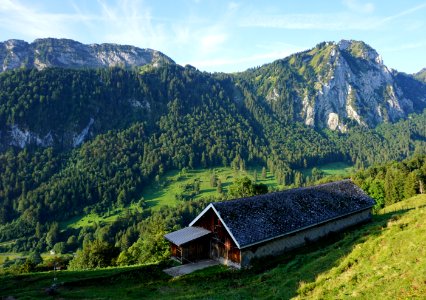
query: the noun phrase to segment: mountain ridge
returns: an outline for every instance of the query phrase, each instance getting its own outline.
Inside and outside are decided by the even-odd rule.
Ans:
[[[34,40],[31,44],[22,40],[12,39],[0,43],[0,52],[1,72],[22,67],[29,68],[35,68],[39,70],[49,67],[88,68],[95,68],[117,66],[131,67],[140,66],[151,64],[157,65],[162,62],[167,63],[174,63],[174,61],[159,51],[150,49],[142,49],[134,46],[113,44],[109,43],[97,44],[85,44],[69,39],[42,38]]]
[[[313,169],[329,162],[342,162],[360,169],[376,163],[402,159],[417,154],[423,154],[426,148],[426,114],[424,101],[426,84],[409,75],[386,69],[377,53],[363,42],[346,42],[340,46],[336,43],[322,43],[311,49],[245,72],[234,74],[202,72],[193,67],[169,63],[151,63],[138,67],[119,66],[95,68],[75,68],[47,67],[40,70],[25,67],[1,72],[0,78],[0,251],[47,251],[54,248],[73,250],[95,237],[95,229],[89,225],[83,229],[67,228],[63,232],[59,224],[91,213],[105,217],[123,209],[133,215],[119,220],[113,227],[100,223],[96,234],[127,251],[148,229],[161,228],[151,223],[155,206],[144,198],[145,190],[166,184],[168,171],[184,176],[187,170],[210,169],[214,180],[214,168],[225,167],[236,172],[254,167],[275,181],[277,189],[312,183],[319,175]],[[174,193],[175,201],[182,209],[170,208],[170,212],[183,220],[189,199],[196,193],[199,180],[195,180]],[[399,197],[405,193],[405,177],[415,177],[416,173],[393,174],[382,170],[380,180],[386,177],[389,184],[385,189]],[[164,242],[162,235],[156,233],[157,240],[141,240],[149,248]],[[384,183],[373,180],[370,189],[384,191]],[[359,119],[348,117],[348,106],[357,113]],[[401,114],[393,117],[389,109],[401,107]],[[156,256],[156,250],[148,250],[146,260]],[[381,118],[377,118],[377,107],[383,109]],[[354,94],[348,99],[349,86]],[[229,197],[221,191],[217,197]],[[330,114],[336,121],[329,124]],[[312,167],[311,174],[302,172]],[[412,105],[403,105],[406,98]],[[307,124],[308,116],[314,121]]]

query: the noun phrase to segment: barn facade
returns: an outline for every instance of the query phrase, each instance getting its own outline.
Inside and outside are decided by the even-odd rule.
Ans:
[[[344,180],[311,187],[301,188],[227,201],[211,203],[185,228],[165,235],[166,239],[170,242],[171,255],[183,263],[193,262],[207,258],[213,258],[224,264],[239,268],[249,266],[252,259],[281,254],[286,251],[302,246],[309,241],[314,241],[329,234],[366,221],[371,218],[371,210],[375,202],[350,180]]]

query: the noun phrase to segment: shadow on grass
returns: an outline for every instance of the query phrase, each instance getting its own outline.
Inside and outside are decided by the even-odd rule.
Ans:
[[[166,281],[170,278],[162,270],[173,265],[169,262],[164,262],[160,264],[141,266],[100,269],[96,270],[74,271],[49,272],[15,275],[0,276],[0,300],[10,296],[14,299],[52,299],[45,291],[54,284],[56,285],[56,298],[60,299],[91,298],[98,298],[98,295],[105,292],[108,299],[114,299],[118,289],[122,287],[130,287],[159,281],[161,282]],[[53,280],[56,276],[57,280]]]
[[[159,204],[160,201],[156,199],[158,199],[164,196],[165,195],[165,191],[163,189],[159,188],[158,189],[147,191],[144,195],[144,200],[148,208],[149,207],[154,207]]]
[[[70,272],[59,272],[57,277],[60,284],[58,291],[60,297],[96,297],[97,292],[102,291],[103,297],[110,298],[116,297],[119,290],[132,293],[132,298],[148,297],[162,299],[196,298],[229,299],[275,298],[286,299],[307,293],[315,287],[315,279],[321,274],[339,265],[344,258],[353,251],[354,247],[372,238],[380,236],[390,220],[402,217],[409,209],[372,216],[372,221],[361,226],[354,227],[343,232],[331,234],[325,238],[280,256],[264,258],[253,262],[253,267],[249,269],[239,270],[228,269],[222,266],[218,266],[198,271],[180,278],[172,279],[161,271],[171,263],[164,263],[153,265],[138,267],[105,269],[92,271]],[[52,283],[52,273],[38,273],[32,274],[1,277],[0,296],[5,297],[10,295],[19,298],[46,298],[43,290]],[[307,283],[300,289],[301,282]]]
[[[343,259],[353,251],[354,247],[372,238],[380,236],[390,220],[402,216],[410,209],[379,215],[374,215],[372,221],[359,226],[355,226],[344,231],[330,234],[326,237],[280,256],[268,257],[254,261],[251,268],[238,271],[219,271],[219,269],[208,269],[185,276],[178,280],[182,289],[193,291],[192,297],[208,297],[213,299],[240,298],[244,297],[253,298],[272,298],[287,299],[309,292],[309,288],[314,288],[313,284],[319,275],[339,265]],[[305,288],[300,289],[300,282],[308,283]]]

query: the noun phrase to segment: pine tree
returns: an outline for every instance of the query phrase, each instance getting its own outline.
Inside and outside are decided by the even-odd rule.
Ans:
[[[264,181],[266,178],[266,168],[264,167],[263,166],[261,176]]]
[[[217,185],[216,189],[219,194],[222,194],[223,193],[222,184],[220,179],[217,180]]]
[[[415,172],[411,172],[406,178],[404,186],[404,196],[405,198],[409,198],[416,195],[418,190],[418,179]]]

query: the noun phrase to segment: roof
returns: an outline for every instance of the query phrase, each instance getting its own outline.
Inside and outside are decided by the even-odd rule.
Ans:
[[[187,227],[170,233],[165,235],[164,237],[175,245],[180,246],[191,241],[202,237],[211,233],[212,232],[208,230],[200,227],[194,227]]]
[[[371,208],[376,203],[349,179],[310,187],[294,189],[234,200],[212,203],[189,225],[193,225],[208,209],[213,209],[221,220],[235,242],[240,249],[298,231],[338,218]]]

